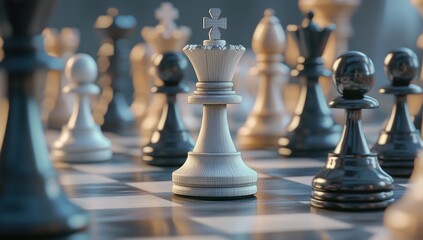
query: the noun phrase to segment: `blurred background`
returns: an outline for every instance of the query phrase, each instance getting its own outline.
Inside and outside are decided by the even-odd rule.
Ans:
[[[366,54],[373,60],[376,69],[377,83],[370,94],[381,101],[381,111],[385,112],[384,118],[391,107],[392,101],[392,96],[383,96],[377,92],[377,88],[388,83],[383,71],[383,59],[388,51],[397,47],[407,47],[412,49],[421,56],[416,44],[417,39],[423,28],[423,22],[417,9],[409,0],[368,0],[361,3],[352,17],[353,36],[349,40],[349,49],[360,51]],[[200,0],[172,0],[171,2],[179,11],[179,19],[176,21],[177,25],[186,25],[192,29],[192,35],[188,43],[200,43],[207,38],[207,30],[202,30],[202,16],[208,16],[208,8],[215,7],[222,9],[222,16],[228,18],[228,29],[222,32],[222,38],[232,44],[241,44],[247,48],[251,48],[251,39],[256,26],[262,17],[264,9],[271,8],[275,9],[275,14],[280,20],[284,28],[289,24],[299,24],[304,16],[299,9],[297,0],[286,0],[282,1],[270,0]],[[140,35],[141,28],[145,26],[154,26],[158,23],[155,17],[155,9],[159,7],[162,1],[117,0],[61,0],[49,22],[48,26],[57,28],[66,27],[74,27],[80,29],[81,39],[78,52],[84,52],[96,57],[101,39],[93,28],[94,23],[97,17],[106,13],[107,8],[112,7],[118,8],[120,14],[134,15],[138,22],[137,29],[131,40],[131,46],[144,41]],[[196,81],[193,71],[189,68],[187,80]]]

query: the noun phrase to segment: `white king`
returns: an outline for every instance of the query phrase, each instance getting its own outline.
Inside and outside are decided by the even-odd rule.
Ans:
[[[215,8],[209,10],[211,18],[203,17],[203,28],[211,28],[209,32],[209,40],[203,41],[203,45],[186,45],[183,50],[191,62],[197,75],[198,81],[193,95],[188,98],[189,103],[198,104],[203,104],[203,119],[198,139],[193,151],[188,153],[188,157],[184,165],[173,173],[173,193],[183,196],[206,198],[235,198],[255,195],[256,191],[257,173],[246,165],[241,158],[241,153],[236,150],[230,134],[227,119],[227,104],[240,103],[243,99],[232,90],[233,85],[232,80],[236,66],[245,51],[244,47],[240,45],[226,45],[226,41],[220,39],[221,35],[219,28],[226,29],[227,25],[226,18],[219,18],[222,10]]]

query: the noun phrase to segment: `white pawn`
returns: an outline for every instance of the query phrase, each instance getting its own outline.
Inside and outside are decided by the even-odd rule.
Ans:
[[[65,74],[71,83],[62,90],[66,93],[71,93],[75,94],[75,100],[72,113],[67,125],[63,126],[61,136],[53,143],[52,152],[52,159],[67,162],[91,162],[107,160],[112,157],[111,143],[102,133],[99,126],[95,124],[91,111],[91,106],[89,96],[99,94],[100,90],[98,86],[94,84],[97,76],[97,67],[96,63],[92,57],[86,54],[77,54],[70,58],[67,63],[65,69]]]

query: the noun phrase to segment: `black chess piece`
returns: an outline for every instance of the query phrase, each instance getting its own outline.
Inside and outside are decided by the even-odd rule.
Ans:
[[[419,111],[414,117],[413,123],[415,127],[418,131],[421,131],[421,129],[423,122],[423,106],[422,106]]]
[[[326,165],[314,178],[312,182],[312,190],[311,205],[315,207],[342,210],[359,210],[384,208],[394,202],[393,193],[394,184],[392,178],[380,168],[376,154],[370,151],[363,132],[361,116],[361,110],[376,108],[380,105],[377,100],[365,95],[372,87],[375,81],[374,67],[370,58],[359,52],[351,51],[342,55],[335,60],[333,67],[333,79],[337,89],[341,96],[330,101],[330,107],[346,109],[346,121],[341,139],[333,152],[329,153]]]
[[[157,56],[154,60],[154,65],[156,66],[157,74],[164,84],[163,86],[157,86],[153,87],[152,92],[159,94],[166,94],[166,100],[157,129],[153,134],[148,144],[142,148],[143,154],[142,159],[150,165],[167,166],[181,166],[185,161],[187,157],[187,153],[192,150],[194,146],[194,142],[181,117],[176,97],[178,93],[185,93],[189,92],[189,88],[181,82],[184,76],[184,71],[188,64],[187,60],[181,53],[173,52],[169,52]]]
[[[130,134],[134,128],[135,120],[134,116],[130,108],[133,98],[134,89],[130,75],[129,51],[130,51],[128,39],[133,33],[137,23],[135,17],[128,15],[118,15],[118,10],[114,8],[109,8],[106,15],[100,16],[96,22],[95,27],[103,36],[103,42],[98,51],[99,81],[103,91],[98,104],[95,108],[94,115],[96,119],[101,126],[102,130],[122,134]],[[98,121],[99,116],[103,117],[103,121]]]
[[[0,239],[15,239],[28,236],[32,239],[42,236],[68,233],[84,229],[88,223],[88,216],[83,210],[70,202],[65,193],[59,184],[56,172],[52,166],[43,132],[38,105],[34,96],[36,79],[49,69],[59,70],[63,68],[63,64],[61,60],[50,57],[44,51],[42,38],[40,34],[46,23],[56,3],[56,0],[2,0],[0,8],[3,12],[4,20],[8,23],[1,23],[10,30],[8,34],[4,35],[4,58],[0,66],[6,72],[8,108],[2,110],[2,116],[8,116],[0,154]]]
[[[341,135],[341,127],[335,123],[331,111],[328,107],[324,96],[318,81],[320,76],[330,77],[331,72],[324,68],[322,56],[324,50],[330,33],[335,29],[335,25],[330,25],[325,28],[320,28],[313,20],[313,13],[309,11],[301,26],[289,25],[287,31],[299,45],[300,55],[296,69],[291,71],[291,76],[300,78],[301,91],[296,110],[288,127],[285,135],[279,141],[280,148],[279,153],[285,156],[299,157],[303,156],[314,157],[321,157],[326,156],[329,151],[333,150]]]
[[[423,144],[420,136],[420,132],[415,128],[411,120],[407,102],[407,95],[412,94],[422,94],[422,89],[418,86],[410,83],[418,77],[419,71],[419,66],[417,56],[413,51],[407,48],[398,48],[388,53],[384,60],[386,74],[391,81],[391,85],[386,86],[380,89],[380,93],[394,95],[395,101],[391,115],[385,127],[380,133],[379,138],[372,150],[378,154],[379,162],[384,171],[393,176],[410,176],[413,170],[414,160],[417,156],[418,152],[423,149]]]

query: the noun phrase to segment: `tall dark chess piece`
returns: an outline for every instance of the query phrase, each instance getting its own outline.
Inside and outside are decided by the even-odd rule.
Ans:
[[[393,193],[393,179],[380,168],[376,154],[370,151],[363,132],[361,114],[361,109],[369,109],[376,108],[380,105],[377,100],[365,95],[372,87],[375,81],[373,64],[370,58],[359,52],[351,51],[342,55],[335,60],[333,67],[333,79],[338,91],[342,96],[336,98],[330,101],[329,105],[333,108],[341,108],[346,109],[346,120],[342,137],[334,151],[329,154],[325,168],[318,173],[314,178],[312,182],[312,190],[311,205],[315,207],[341,210],[372,209],[377,209],[384,208],[394,202]]]
[[[405,48],[398,48],[388,53],[385,59],[385,71],[392,84],[380,89],[380,93],[395,95],[395,101],[390,118],[386,126],[381,132],[378,140],[372,150],[378,154],[378,158],[381,166],[388,174],[395,176],[410,176],[413,170],[414,160],[417,156],[418,152],[423,149],[423,144],[420,136],[420,132],[416,129],[411,120],[407,102],[407,95],[412,94],[421,94],[422,90],[419,86],[409,83],[418,78],[419,72],[419,67],[417,55],[412,50]]]
[[[331,72],[324,68],[322,56],[326,43],[331,32],[336,28],[333,24],[323,29],[319,28],[313,20],[313,13],[309,11],[301,26],[289,25],[287,29],[288,34],[291,34],[299,47],[300,53],[297,66],[291,73],[292,76],[300,78],[301,89],[300,96],[293,118],[287,128],[286,135],[279,140],[280,149],[279,153],[285,156],[302,157],[300,156],[322,157],[335,148],[337,142],[341,135],[341,128],[335,122],[331,112],[327,105],[326,101],[321,88],[318,82],[320,76],[330,77]]]
[[[118,15],[118,10],[114,8],[109,8],[106,16],[100,16],[95,23],[95,27],[104,37],[103,42],[98,52],[99,82],[102,88],[103,92],[95,109],[95,117],[98,123],[102,125],[102,130],[112,132],[124,134],[130,133],[134,126],[134,116],[129,106],[132,102],[134,89],[130,75],[129,50],[128,39],[134,32],[136,25],[136,19],[132,16]],[[102,118],[103,116],[103,120],[97,120]]]
[[[164,84],[163,86],[157,86],[152,89],[153,92],[166,95],[166,100],[157,129],[153,134],[148,144],[142,149],[143,153],[143,160],[152,165],[167,166],[181,166],[185,161],[187,157],[187,153],[192,150],[194,146],[194,142],[182,119],[176,100],[177,93],[185,93],[189,92],[189,88],[181,82],[184,76],[184,71],[188,64],[187,60],[181,53],[173,52],[169,52],[156,56],[154,63],[157,70],[157,74]]]
[[[14,239],[24,236],[29,237],[62,234],[80,230],[87,226],[88,218],[84,211],[70,202],[59,184],[55,171],[51,164],[39,114],[39,107],[34,97],[34,86],[37,75],[48,69],[60,70],[64,66],[60,60],[49,57],[44,51],[42,38],[39,34],[45,25],[56,2],[55,0],[35,0],[31,1],[19,0],[2,0],[3,8],[12,34],[5,36],[3,48],[5,55],[0,67],[7,71],[7,83],[8,109],[1,109],[3,112],[2,116],[7,116],[7,123],[0,156],[0,239]]]

